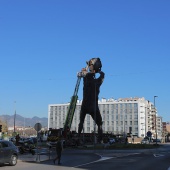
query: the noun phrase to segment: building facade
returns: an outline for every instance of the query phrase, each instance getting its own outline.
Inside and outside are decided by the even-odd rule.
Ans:
[[[99,100],[98,103],[103,122],[102,129],[103,127],[103,132],[126,135],[128,133],[130,133],[135,136],[141,137],[145,137],[148,131],[151,131],[153,135],[156,132],[155,127],[155,118],[157,118],[156,113],[156,108],[153,109],[153,104],[145,99],[146,98],[121,98],[117,100],[113,99],[104,99]],[[56,129],[63,128],[65,121],[69,105],[69,103],[65,104],[50,104],[48,107],[48,128],[52,128]],[[83,129],[85,133],[90,133],[94,131],[98,131],[93,120],[89,114],[87,114],[84,123],[84,127]],[[81,101],[77,101],[77,103],[73,119],[71,130],[78,131],[79,118],[81,106]],[[158,118],[157,121],[160,125],[162,119]],[[161,132],[161,131],[162,130],[157,128],[157,134]]]

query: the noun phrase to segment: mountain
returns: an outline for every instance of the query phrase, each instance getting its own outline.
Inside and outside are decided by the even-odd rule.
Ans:
[[[48,125],[48,118],[44,118],[46,117],[42,118],[36,117],[36,116],[32,118],[26,118],[21,116],[17,114],[16,115],[15,122],[15,126],[23,126],[27,127],[31,126],[29,127],[35,127],[33,126],[37,123],[41,123],[42,127],[47,127]],[[7,123],[8,127],[14,126],[14,115],[10,116],[12,115],[0,115],[0,120]]]

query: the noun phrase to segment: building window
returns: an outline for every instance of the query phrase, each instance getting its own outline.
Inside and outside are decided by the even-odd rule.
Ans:
[[[87,132],[90,133],[90,127],[87,127]]]
[[[138,104],[136,103],[134,103],[134,108],[138,109],[136,108],[138,108]]]
[[[129,103],[129,108],[132,109],[132,103]]]
[[[120,115],[121,120],[123,120],[124,116],[122,115]]]
[[[125,115],[125,119],[127,119],[127,115]]]
[[[138,115],[134,115],[134,119],[138,119]]]
[[[136,121],[134,121],[134,125],[138,125],[138,122]]]
[[[127,110],[127,104],[124,104],[124,105]]]

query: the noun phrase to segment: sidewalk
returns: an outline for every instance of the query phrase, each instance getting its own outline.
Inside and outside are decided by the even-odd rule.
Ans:
[[[49,160],[53,158],[53,154],[52,151],[48,152],[50,151],[45,148],[42,148],[38,150],[38,153],[36,149],[35,150],[35,155],[33,155],[30,153],[19,154],[18,159],[18,161],[31,162],[41,162]]]
[[[19,154],[18,159],[18,161],[29,162],[40,162],[49,160],[49,155],[39,155],[25,154]]]

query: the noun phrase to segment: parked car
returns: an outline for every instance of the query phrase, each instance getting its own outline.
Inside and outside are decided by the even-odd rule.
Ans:
[[[18,155],[19,151],[17,147],[10,141],[2,140],[0,140],[0,164],[8,163],[12,166],[15,166],[17,163]]]
[[[19,141],[19,143],[25,143],[25,142],[34,144],[38,141],[37,140],[35,137],[23,138],[21,137]]]
[[[149,140],[147,139],[143,139],[141,142],[141,144],[149,144]]]
[[[159,139],[157,139],[157,143],[161,143],[161,140]],[[156,139],[153,139],[153,143],[156,143]]]
[[[32,137],[29,139],[33,142],[32,143],[36,144],[37,142],[37,137]]]
[[[113,138],[109,138],[109,143],[111,144],[115,143],[115,139]]]
[[[16,140],[15,137],[10,137],[9,140],[10,141],[14,143],[15,143]]]

